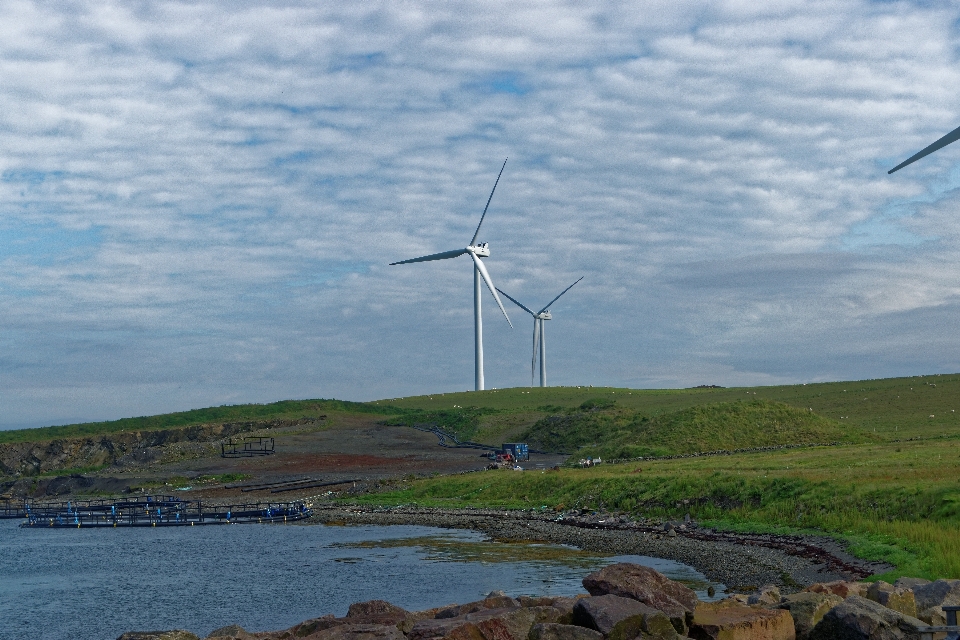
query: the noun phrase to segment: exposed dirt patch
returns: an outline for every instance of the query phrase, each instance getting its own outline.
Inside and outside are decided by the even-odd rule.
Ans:
[[[457,473],[485,468],[487,461],[479,449],[440,447],[436,436],[407,427],[379,425],[382,415],[330,414],[326,420],[263,424],[261,428],[228,437],[262,436],[274,438],[275,454],[255,457],[226,458],[220,457],[220,443],[224,438],[201,442],[155,437],[157,444],[137,448],[139,455],[118,457],[112,465],[98,472],[57,478],[23,478],[5,483],[0,492],[20,497],[117,494],[122,492],[169,493],[175,490],[186,499],[193,497],[289,500],[304,495],[316,494],[318,490],[272,494],[269,489],[252,492],[232,485],[289,481],[310,478],[318,481],[357,480],[364,485],[398,477]],[[532,469],[561,463],[562,456],[535,456],[529,464]],[[215,481],[219,477],[244,475],[243,481]]]

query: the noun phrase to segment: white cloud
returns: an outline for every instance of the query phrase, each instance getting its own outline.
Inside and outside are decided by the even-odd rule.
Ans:
[[[323,395],[362,399],[472,387],[472,287],[469,260],[387,267],[387,262],[462,246],[470,238],[503,157],[510,157],[481,236],[494,248],[488,265],[496,281],[518,298],[542,303],[582,274],[587,278],[558,303],[547,333],[551,382],[653,386],[766,383],[960,370],[960,339],[943,322],[958,305],[957,149],[947,148],[890,177],[885,170],[959,124],[956,7],[840,1],[816,3],[509,3],[367,3],[343,7],[305,3],[4,3],[0,37],[0,399],[7,425],[118,417],[221,403]],[[529,328],[517,309],[512,333],[487,295],[484,302],[488,386],[520,385],[528,381]]]

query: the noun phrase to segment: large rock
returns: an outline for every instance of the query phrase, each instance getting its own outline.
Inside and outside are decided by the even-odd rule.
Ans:
[[[275,633],[275,637],[281,640],[287,640],[293,638],[301,638],[306,637],[323,630],[344,624],[343,619],[338,619],[332,614],[327,614],[321,617],[304,621],[286,630]]]
[[[920,630],[927,626],[919,619],[904,615],[861,596],[851,595],[846,600],[827,612],[809,635],[810,640],[921,640]]]
[[[921,578],[901,577],[895,581],[894,586],[902,588],[912,589],[915,587],[930,584],[932,581]]]
[[[575,597],[539,597],[521,596],[517,599],[523,607],[533,607],[548,606],[559,611],[559,617],[555,622],[560,624],[571,625],[573,618],[573,609],[579,598]]]
[[[840,580],[826,583],[816,583],[804,589],[804,591],[818,593],[827,593],[839,596],[844,599],[851,595],[865,596],[869,584],[864,582],[853,582]]]
[[[255,636],[247,631],[242,627],[238,625],[230,625],[214,630],[207,635],[205,640],[257,640]]]
[[[404,617],[408,612],[404,609],[400,607],[383,600],[373,600],[369,601],[355,603],[350,605],[346,617],[351,618],[377,616],[383,616]]]
[[[127,632],[119,636],[117,640],[200,640],[198,636],[186,630],[171,630],[167,631],[137,631]]]
[[[532,627],[540,622],[556,622],[560,614],[558,609],[551,607],[535,607],[527,608],[514,607],[508,608],[481,610],[453,618],[437,618],[429,620],[421,620],[415,624],[408,635],[409,640],[430,640],[436,638],[446,638],[450,640],[526,640]]]
[[[795,630],[793,620],[788,610],[772,609],[721,602],[722,603],[701,603],[696,609],[688,636],[697,640],[795,640]]]
[[[878,581],[869,586],[866,597],[886,607],[912,617],[917,617],[917,608],[914,593],[909,589],[901,587],[897,587],[884,581]]]
[[[960,605],[960,580],[949,580],[941,579],[931,583],[914,587],[913,591],[918,611],[923,611],[927,609],[945,604],[952,605]]]
[[[585,627],[573,625],[550,623],[541,623],[533,626],[529,634],[528,640],[603,640],[603,635],[599,632]]]
[[[670,618],[663,612],[630,598],[608,594],[579,600],[573,609],[573,620],[575,624],[596,630],[611,640],[632,640],[642,633],[658,639],[673,640],[679,636]]]
[[[781,595],[778,587],[772,584],[761,586],[761,587],[748,596],[747,603],[751,605],[757,604],[764,605],[772,605],[780,603]]]
[[[520,607],[520,603],[516,600],[507,596],[493,596],[482,600],[460,605],[451,605],[440,609],[435,616],[438,618],[452,618],[484,610]]]
[[[690,589],[679,583],[669,579],[653,569],[640,565],[628,563],[618,563],[606,567],[583,578],[583,586],[592,595],[597,596],[610,594],[634,599],[655,609],[662,611],[670,617],[677,631],[682,634],[686,631],[699,601],[695,593]]]
[[[814,627],[830,609],[843,602],[842,598],[836,595],[828,593],[806,592],[800,592],[785,596],[778,605],[778,608],[787,610],[793,619],[797,640],[806,640]]]
[[[917,617],[924,622],[933,626],[946,626],[946,614],[942,607],[943,606],[934,606],[919,612]]]
[[[405,637],[396,625],[362,624],[342,624],[316,632],[304,637],[304,640],[405,640]]]

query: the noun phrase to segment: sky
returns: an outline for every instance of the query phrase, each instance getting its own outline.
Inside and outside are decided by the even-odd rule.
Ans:
[[[485,263],[496,285],[536,311],[581,275],[584,279],[555,304],[545,332],[550,385],[606,385],[637,388],[760,385],[960,372],[960,144],[949,146],[890,176],[886,171],[960,124],[960,6],[950,2],[778,1],[764,2],[370,2],[359,3],[273,2],[0,2],[0,429],[137,416],[227,404],[319,397],[364,400],[473,389],[473,273],[469,257],[388,267],[391,262],[467,246],[504,159],[508,159],[479,237],[492,251]],[[513,329],[483,291],[486,388],[530,385],[532,319],[505,298]]]

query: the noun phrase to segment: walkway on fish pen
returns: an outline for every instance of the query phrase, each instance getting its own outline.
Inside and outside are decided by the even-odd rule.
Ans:
[[[146,497],[111,501],[104,500],[57,503],[25,503],[26,519],[20,527],[55,528],[125,527],[187,526],[223,524],[266,523],[294,522],[310,517],[313,511],[301,501],[281,503],[206,504],[201,501],[184,500],[170,496],[144,496]]]

